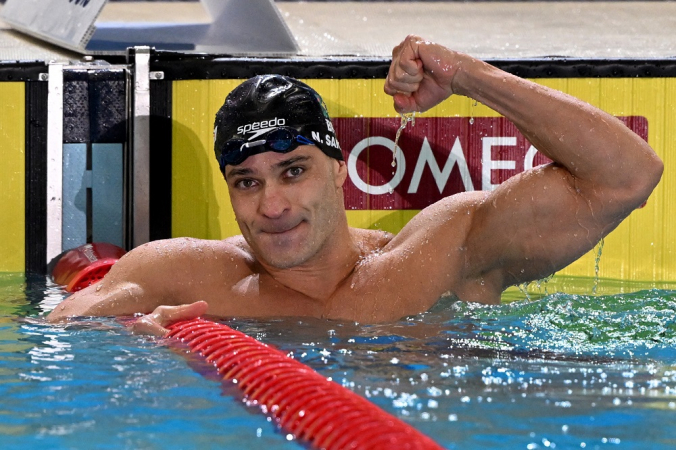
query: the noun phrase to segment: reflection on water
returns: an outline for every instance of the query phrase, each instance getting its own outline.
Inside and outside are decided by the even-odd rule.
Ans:
[[[577,294],[551,294],[494,306],[469,305],[444,298],[432,311],[391,324],[370,326],[352,323],[291,319],[265,321],[231,320],[228,324],[279,348],[410,423],[448,448],[652,448],[674,448],[676,434],[671,423],[676,409],[676,293],[666,290],[646,290],[628,294],[592,296]],[[217,381],[215,370],[178,346],[130,335],[111,318],[56,327],[33,320],[46,298],[64,297],[57,289],[42,282],[29,282],[25,293],[23,280],[0,278],[0,359],[0,432],[4,448],[91,448],[94,442],[107,442],[111,448],[302,448],[281,433],[254,407],[245,407],[235,387]]]

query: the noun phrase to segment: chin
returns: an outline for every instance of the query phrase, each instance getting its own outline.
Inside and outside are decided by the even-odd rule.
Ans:
[[[267,264],[278,269],[290,269],[301,265],[305,263],[309,258],[304,255],[300,255],[297,253],[293,253],[284,255],[276,254],[269,254],[261,257],[263,258]]]
[[[281,243],[273,241],[259,247],[260,252],[258,252],[259,257],[271,266],[280,269],[287,269],[299,266],[304,264],[316,254],[317,250],[308,245],[308,239],[296,240]]]

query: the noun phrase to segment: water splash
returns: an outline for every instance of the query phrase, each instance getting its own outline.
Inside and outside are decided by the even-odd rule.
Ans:
[[[517,352],[548,352],[566,355],[579,355],[632,358],[654,358],[666,355],[670,358],[675,357],[676,336],[676,291],[650,289],[627,294],[603,295],[576,295],[557,293],[535,300],[524,300],[496,306],[490,306],[457,302],[451,306],[457,315],[445,323],[455,328],[469,330],[461,324],[472,323],[471,333],[475,339],[484,343],[490,341],[495,348],[507,348]]]
[[[599,283],[600,261],[602,255],[602,251],[604,246],[604,239],[602,238],[599,242],[597,246],[595,258],[595,269],[594,284],[591,292],[595,295],[597,291]]]
[[[529,290],[533,284],[538,292],[542,292],[543,287],[545,296],[549,294],[547,287],[549,282],[553,279],[556,274],[553,273],[545,277],[537,280],[525,282],[520,284],[516,286],[523,295],[527,301],[533,301],[536,299],[531,297]]]
[[[531,301],[532,300],[530,296],[528,290],[529,285],[530,287],[531,282],[525,282],[517,285],[518,290],[522,293],[527,301]]]
[[[401,135],[404,130],[409,122],[411,122],[412,126],[415,126],[415,112],[410,113],[401,113],[401,119],[400,126],[397,131],[395,137],[394,146],[393,159],[391,165],[393,168],[396,167],[396,162],[398,146],[398,143]]]
[[[553,273],[541,279],[536,280],[535,283],[538,290],[539,290],[544,287],[544,294],[549,295],[547,287],[549,282],[554,278],[555,274],[556,273]]]

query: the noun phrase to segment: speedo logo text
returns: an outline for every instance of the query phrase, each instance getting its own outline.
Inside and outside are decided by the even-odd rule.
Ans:
[[[253,133],[253,135],[248,139],[251,140],[260,135],[270,130],[271,128],[284,126],[286,121],[284,118],[279,118],[275,117],[275,118],[268,120],[256,122],[237,127],[237,133],[241,135],[248,133]]]

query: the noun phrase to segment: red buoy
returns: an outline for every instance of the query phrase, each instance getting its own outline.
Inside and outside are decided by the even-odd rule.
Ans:
[[[89,243],[68,251],[61,256],[52,272],[52,279],[58,284],[65,285],[68,292],[75,292],[99,281],[107,274],[110,269],[127,251],[115,245],[107,243]]]

